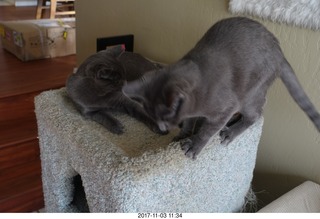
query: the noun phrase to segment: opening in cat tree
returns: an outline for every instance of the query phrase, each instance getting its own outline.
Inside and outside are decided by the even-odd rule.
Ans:
[[[71,203],[73,205],[80,211],[78,212],[90,212],[89,209],[87,201],[86,196],[82,182],[82,179],[79,173],[78,175],[74,176],[73,179],[74,191],[73,195],[73,199]]]

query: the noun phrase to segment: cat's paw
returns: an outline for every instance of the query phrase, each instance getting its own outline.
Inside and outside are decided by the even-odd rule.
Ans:
[[[187,157],[193,159],[194,161],[201,150],[201,148],[197,147],[194,143],[190,138],[186,138],[181,141],[181,148],[185,153],[185,154]]]

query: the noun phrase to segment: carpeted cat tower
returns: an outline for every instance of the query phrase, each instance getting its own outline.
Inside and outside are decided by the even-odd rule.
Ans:
[[[46,91],[35,98],[35,103],[41,153],[43,186],[45,202],[45,208],[47,212],[79,212],[83,211],[98,212],[198,212],[236,212],[241,211],[247,201],[248,192],[250,193],[253,170],[255,165],[257,149],[262,129],[263,119],[261,119],[227,147],[220,145],[218,136],[213,136],[196,160],[187,159],[181,150],[179,143],[170,143],[176,132],[161,136],[153,133],[141,123],[125,115],[115,115],[125,124],[125,133],[120,136],[112,134],[100,125],[92,121],[86,120],[79,114],[68,97],[64,88],[58,90]]]

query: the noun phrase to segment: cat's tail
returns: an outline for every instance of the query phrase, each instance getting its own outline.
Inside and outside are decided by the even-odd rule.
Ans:
[[[303,111],[307,114],[310,119],[314,124],[320,133],[320,115],[304,91],[295,74],[292,68],[285,58],[281,64],[281,68],[280,77],[282,81],[285,85],[290,94]]]

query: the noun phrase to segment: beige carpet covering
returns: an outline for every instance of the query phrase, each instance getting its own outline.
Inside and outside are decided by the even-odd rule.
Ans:
[[[178,143],[170,143],[175,133],[164,136],[160,136],[153,133],[141,123],[125,115],[116,115],[125,124],[126,132],[120,136],[114,135],[95,122],[86,120],[77,112],[64,89],[44,92],[35,98],[35,103],[41,153],[43,186],[46,212],[71,212],[84,211],[83,207],[76,204],[75,197],[78,189],[74,182],[75,176],[81,176],[84,189],[84,195],[79,202],[87,203],[90,212],[236,212],[241,210],[245,202],[245,197],[250,189],[253,171],[255,165],[257,149],[262,129],[263,122],[262,118],[231,144],[227,147],[219,145],[219,136],[214,136],[195,161],[185,157]]]

